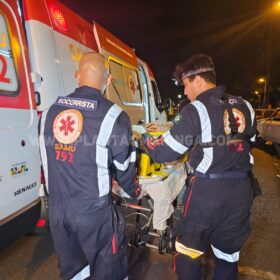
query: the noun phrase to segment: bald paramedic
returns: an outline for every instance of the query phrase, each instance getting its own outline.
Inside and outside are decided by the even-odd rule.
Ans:
[[[112,178],[117,181],[128,195],[135,198],[139,193],[139,188],[136,183],[135,162],[136,157],[132,141],[131,125],[128,115],[117,105],[104,98],[103,94],[110,81],[110,76],[106,66],[104,57],[97,53],[90,52],[83,55],[80,61],[76,77],[79,86],[71,95],[58,97],[55,103],[42,115],[40,127],[40,139],[41,155],[49,193],[49,213],[50,227],[56,251],[58,255],[61,279],[83,279],[116,280],[127,279],[128,269],[126,252],[127,246],[124,231],[124,221],[122,217],[113,206],[111,196]]]

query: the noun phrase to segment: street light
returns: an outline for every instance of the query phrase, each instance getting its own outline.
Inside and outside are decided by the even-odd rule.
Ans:
[[[271,15],[275,14],[273,15],[275,15],[279,13],[280,9],[280,1],[274,1],[274,3],[268,11],[270,14]]]
[[[266,106],[266,99],[267,85],[267,79],[262,77],[263,78],[259,78],[258,81],[259,83],[263,83],[264,84],[264,88],[263,92],[264,90],[263,104],[263,108],[267,107]]]
[[[182,95],[180,94],[178,94],[178,99],[181,99]]]
[[[259,91],[255,91],[254,93],[256,93],[254,94],[258,96],[258,108],[261,109],[261,103],[260,105],[261,101],[261,95]]]

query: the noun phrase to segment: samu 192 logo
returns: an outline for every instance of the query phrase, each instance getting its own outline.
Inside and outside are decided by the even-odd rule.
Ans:
[[[21,162],[23,163],[14,164],[10,169],[10,176],[16,176],[22,174],[27,173],[29,169],[28,170],[28,166],[26,162]]]

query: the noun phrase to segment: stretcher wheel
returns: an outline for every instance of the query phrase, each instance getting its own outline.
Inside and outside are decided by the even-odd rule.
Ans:
[[[162,236],[161,238],[160,236],[159,240],[159,244],[158,248],[159,254],[164,254],[165,252],[165,248],[164,244],[165,246],[165,242]]]

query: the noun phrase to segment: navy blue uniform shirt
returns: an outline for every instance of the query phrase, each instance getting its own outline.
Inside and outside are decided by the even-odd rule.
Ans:
[[[175,160],[188,151],[188,162],[192,169],[204,174],[211,173],[220,173],[228,171],[250,171],[253,163],[253,157],[250,152],[251,148],[250,142],[254,142],[256,135],[256,125],[255,114],[252,107],[249,102],[239,97],[229,96],[229,104],[232,109],[238,129],[237,140],[227,141],[230,134],[229,116],[222,98],[225,93],[222,85],[208,90],[200,94],[195,101],[183,107],[175,119],[173,127],[156,140],[148,135],[144,135],[142,139],[150,155],[155,162],[166,162]],[[204,143],[215,143],[212,147],[203,146]]]
[[[139,190],[135,183],[135,164],[136,156],[132,141],[131,123],[127,114],[119,107],[102,96],[101,92],[93,88],[84,86],[76,89],[73,93],[65,97],[59,97],[47,112],[43,113],[41,121],[40,143],[42,159],[49,192],[49,200],[51,213],[56,216],[59,209],[68,215],[91,215],[99,208],[109,204],[109,195],[112,185],[112,177],[114,177],[128,194],[133,197],[137,195]]]

